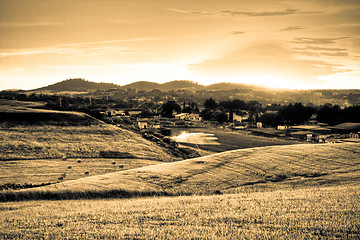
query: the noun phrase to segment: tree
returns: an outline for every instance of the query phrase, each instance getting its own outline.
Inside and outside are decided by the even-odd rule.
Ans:
[[[206,99],[204,103],[204,107],[207,108],[211,109],[215,109],[218,105],[214,99],[210,98],[211,99]]]
[[[258,118],[258,121],[263,123],[265,125],[263,126],[268,126],[275,127],[281,124],[281,120],[279,116],[279,114],[275,113],[266,113],[262,115]]]
[[[203,120],[212,120],[213,116],[213,111],[211,109],[207,108],[205,109],[199,114],[200,118],[201,116]]]
[[[305,122],[309,120],[311,116],[315,113],[315,109],[311,107],[305,107],[300,103],[295,103],[294,105],[290,104],[281,108],[278,113],[280,118],[283,122],[283,123],[290,124],[300,124]]]
[[[229,120],[228,119],[228,118],[225,112],[217,112],[215,115],[215,120],[219,123],[221,124]]]
[[[182,112],[181,111],[181,107],[174,101],[169,101],[165,103],[164,103],[161,108],[161,114],[163,117],[167,117],[169,118],[173,117],[173,112],[176,111],[178,113]]]
[[[331,104],[327,104],[320,107],[320,108],[317,112],[317,120],[320,122],[328,123],[333,124],[342,123],[340,122],[345,122],[345,118],[342,114],[342,111],[339,105],[332,106]]]
[[[182,112],[185,113],[192,113],[194,111],[192,107],[188,106],[187,106],[183,108]]]
[[[231,101],[230,100],[226,101],[221,101],[218,105],[229,111],[229,121],[233,122],[233,117],[234,111],[240,110],[244,110],[247,109],[247,106],[245,102],[241,100],[237,99]]]

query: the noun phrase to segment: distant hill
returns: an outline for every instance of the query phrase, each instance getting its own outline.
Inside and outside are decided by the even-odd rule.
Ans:
[[[203,87],[203,85],[199,85],[198,83],[192,81],[184,80],[176,80],[174,81],[173,81],[161,84],[161,88],[164,90],[179,89],[197,89]]]
[[[98,83],[92,82],[82,79],[68,79],[48,86],[36,89],[30,90],[33,91],[47,91],[58,92],[69,91],[84,92],[98,90],[106,90],[116,88],[120,88],[120,86],[112,83]]]
[[[172,81],[161,84],[152,82],[144,81],[135,82],[130,84],[125,85],[120,88],[125,89],[130,89],[128,88],[139,90],[143,90],[150,91],[156,89],[158,89],[164,91],[174,90],[183,89],[187,89],[192,90],[190,89],[198,90],[199,88],[203,88],[204,86],[192,81],[184,80],[174,80],[176,81]]]
[[[265,88],[253,85],[243,84],[239,83],[221,82],[222,83],[217,83],[209,85],[205,87],[205,90],[224,90],[241,89],[265,89]]]
[[[192,91],[205,90],[211,91],[212,90],[220,90],[243,89],[260,89],[260,87],[245,84],[229,83],[218,83],[207,86],[202,85],[196,82],[187,80],[178,80],[167,82],[162,84],[154,82],[145,81],[141,81],[135,82],[122,86],[111,83],[98,83],[92,82],[82,79],[69,79],[51,85],[36,89],[30,90],[28,91],[39,91],[62,92],[84,92],[100,90],[119,89],[130,89],[150,91],[156,89],[158,89],[162,91],[166,91],[184,89]]]
[[[154,89],[160,89],[161,84],[152,82],[144,81],[137,81],[139,82],[135,82],[122,86],[121,89],[130,89],[143,90],[150,91]]]

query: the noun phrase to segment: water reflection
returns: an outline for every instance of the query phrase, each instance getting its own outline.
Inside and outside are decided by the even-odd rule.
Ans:
[[[213,135],[215,134],[203,133],[189,133],[185,131],[182,131],[180,135],[176,136],[173,136],[172,139],[180,143],[189,143],[201,145],[201,144],[208,145],[220,145],[220,143],[216,141],[219,139]]]

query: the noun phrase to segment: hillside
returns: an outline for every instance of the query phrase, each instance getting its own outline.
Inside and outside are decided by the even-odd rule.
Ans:
[[[2,201],[29,198],[49,198],[60,199],[90,197],[121,197],[137,195],[174,195],[228,193],[256,189],[300,188],[305,186],[355,184],[360,180],[359,156],[360,148],[359,144],[342,143],[340,144],[324,144],[320,145],[310,144],[303,144],[284,146],[275,146],[236,150],[183,161],[149,166],[141,168],[95,176],[64,182],[39,188],[35,188],[22,191],[1,193],[0,197]]]
[[[41,125],[64,126],[84,126],[95,125],[103,123],[103,122],[86,114],[81,112],[59,111],[53,110],[39,109],[43,104],[39,102],[26,102],[0,99],[0,125],[4,126],[29,125]]]
[[[130,89],[143,90],[150,91],[154,89],[160,89],[161,84],[153,82],[143,81],[137,81],[139,82],[135,82],[122,86],[121,89]]]
[[[23,159],[50,159],[61,158],[65,156],[69,158],[97,158],[113,154],[115,158],[131,158],[170,161],[174,160],[164,149],[153,143],[144,139],[139,135],[130,131],[106,124],[100,124],[85,126],[51,126],[53,125],[24,126],[0,127],[0,160]]]
[[[30,90],[31,91],[42,91],[61,92],[65,91],[74,92],[83,92],[99,90],[106,90],[116,88],[120,88],[120,86],[112,83],[98,83],[87,81],[83,79],[69,79],[51,85],[36,89]]]
[[[174,90],[179,89],[197,90],[199,90],[204,87],[202,86],[204,85],[200,85],[197,83],[192,81],[184,80],[174,80],[176,81],[172,81],[161,84],[161,89],[166,91],[174,89]]]

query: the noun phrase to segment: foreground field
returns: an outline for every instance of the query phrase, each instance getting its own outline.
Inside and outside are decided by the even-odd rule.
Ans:
[[[360,239],[360,212],[360,188],[358,184],[354,186],[321,188],[315,187],[299,190],[247,193],[216,196],[170,197],[135,199],[44,201],[37,201],[0,203],[0,239],[27,239],[105,239],[254,239]]]
[[[360,144],[348,143],[318,145],[312,144],[303,144],[284,146],[276,146],[235,150],[178,162],[166,163],[118,172],[78,179],[38,188],[34,188],[21,191],[12,191],[0,192],[0,201],[8,201],[26,199],[66,199],[108,197],[127,197],[135,195],[175,195],[232,193],[265,189],[294,188],[307,186],[352,184],[360,181],[360,161],[359,157],[360,149]]]

